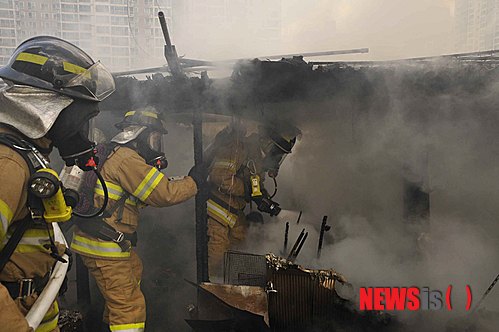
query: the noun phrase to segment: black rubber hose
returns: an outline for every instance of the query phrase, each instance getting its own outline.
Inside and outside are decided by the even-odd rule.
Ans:
[[[78,217],[87,219],[94,218],[101,215],[105,210],[107,207],[108,201],[109,199],[108,190],[104,180],[100,173],[96,170],[98,169],[94,169],[94,171],[103,189],[104,195],[104,201],[102,207],[96,212],[92,214],[88,215],[80,214],[74,211],[73,214]]]
[[[274,190],[273,194],[270,196],[270,200],[271,198],[272,200],[277,193],[277,181],[275,177],[272,177],[272,178],[274,182]]]

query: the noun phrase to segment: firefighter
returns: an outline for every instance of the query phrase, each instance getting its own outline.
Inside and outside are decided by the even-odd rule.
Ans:
[[[277,130],[267,126],[261,126],[257,133],[246,137],[245,125],[237,120],[219,133],[205,153],[207,161],[210,165],[208,172],[208,184],[209,196],[207,202],[208,228],[208,252],[210,277],[220,277],[222,272],[222,265],[225,252],[230,249],[236,249],[245,239],[248,221],[264,222],[261,214],[254,211],[245,215],[244,210],[248,204],[255,205],[259,211],[274,216],[280,212],[279,204],[273,201],[271,196],[263,186],[266,174],[275,180],[280,166],[286,155],[290,153],[296,141],[296,134],[282,135]]]
[[[100,165],[102,165],[101,173],[109,191],[110,205],[103,218],[88,222],[78,223],[79,230],[75,233],[71,247],[73,251],[81,255],[84,263],[94,277],[99,289],[105,300],[105,308],[103,318],[104,323],[109,325],[111,331],[143,331],[145,327],[146,313],[145,300],[140,288],[140,283],[142,272],[142,262],[133,248],[137,241],[136,229],[138,225],[140,210],[146,206],[165,207],[183,202],[196,195],[198,189],[203,181],[203,172],[193,167],[188,176],[172,182],[160,172],[168,165],[162,149],[162,138],[167,132],[158,114],[152,107],[126,112],[124,120],[115,125],[120,131],[103,150]],[[94,200],[96,205],[101,205],[103,192],[101,185],[96,185]]]
[[[16,48],[7,65],[0,69],[0,76],[7,85],[0,92],[0,248],[0,323],[0,331],[32,331],[24,317],[47,283],[50,272],[57,260],[63,261],[62,256],[66,249],[63,245],[54,242],[52,222],[64,221],[71,218],[71,210],[66,204],[56,173],[50,168],[47,157],[55,146],[67,166],[77,165],[84,170],[91,170],[95,165],[93,143],[88,138],[88,121],[99,112],[98,103],[114,92],[114,81],[111,74],[99,62],[95,62],[83,51],[69,42],[53,37],[41,36],[26,40]],[[55,301],[35,331],[58,331],[58,305]],[[44,207],[48,201],[57,203],[64,213],[59,215]]]

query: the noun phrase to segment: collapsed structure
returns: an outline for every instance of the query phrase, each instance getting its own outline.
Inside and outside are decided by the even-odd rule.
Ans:
[[[117,114],[126,106],[154,105],[158,110],[170,115],[192,114],[194,108],[206,114],[236,115],[266,121],[278,117],[301,127],[328,119],[339,122],[348,121],[355,146],[362,146],[368,143],[374,127],[387,118],[394,109],[399,110],[403,120],[415,124],[420,128],[431,128],[432,121],[463,115],[459,113],[449,113],[449,109],[461,109],[463,100],[468,100],[468,110],[479,115],[476,120],[486,127],[497,121],[491,113],[497,103],[497,95],[490,93],[499,82],[495,53],[389,62],[343,63],[325,66],[304,62],[301,58],[286,59],[276,62],[255,60],[240,63],[229,79],[211,80],[206,76],[180,81],[156,73],[143,81],[132,78],[117,78],[117,93],[101,108]],[[197,330],[209,330],[214,326],[232,326],[251,321],[261,328],[291,326],[304,327],[289,316],[281,316],[269,299],[275,295],[276,282],[267,286],[268,278],[261,278],[267,282],[256,285],[253,277],[244,282],[227,279],[225,285],[200,284],[200,302],[198,308],[192,308],[189,324]],[[416,226],[415,245],[428,226],[430,215],[430,191],[422,169],[413,170],[410,165],[401,171],[404,175],[403,188],[403,221]],[[315,279],[316,272],[285,264],[287,268],[271,274],[278,279],[281,272],[288,277],[299,275],[329,296],[328,303],[338,308],[338,302],[352,316],[350,304]],[[407,163],[424,162],[426,147],[406,145],[407,155],[412,157]],[[282,262],[269,255],[262,266],[271,271]],[[248,307],[245,294],[251,294],[256,307]],[[309,302],[302,309],[307,308],[308,314],[315,316],[313,303]],[[385,318],[373,320],[382,327],[386,322]],[[304,284],[300,284],[300,289],[311,289]],[[215,308],[214,312],[205,311],[206,307]],[[288,298],[284,302],[288,304],[295,301]]]
[[[340,329],[375,331],[386,330],[394,327],[391,316],[377,312],[361,313],[356,310],[354,303],[339,296],[336,288],[338,283],[346,287],[352,287],[342,275],[333,270],[316,270],[304,268],[274,254],[258,255],[236,252],[227,252],[225,260],[224,284],[202,283],[198,285],[198,305],[190,308],[191,319],[185,320],[196,331],[204,332],[209,331],[305,331],[313,328],[327,331]]]

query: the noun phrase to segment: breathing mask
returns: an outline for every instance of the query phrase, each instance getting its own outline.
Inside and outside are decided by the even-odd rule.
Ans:
[[[159,132],[146,129],[146,130],[141,133],[137,139],[137,149],[139,154],[143,157],[147,164],[155,167],[161,170],[167,168],[168,164],[167,160],[163,152],[162,143],[163,134]]]
[[[285,137],[272,130],[267,129],[260,139],[260,145],[263,156],[263,169],[268,173],[269,177],[274,178],[278,175],[279,168],[286,157],[291,151],[296,141],[296,136],[290,137]]]
[[[162,140],[164,135],[168,133],[162,120],[159,115],[153,107],[147,107],[141,109],[127,112],[123,120],[114,126],[122,131],[114,137],[112,141],[122,145],[129,144],[134,146],[141,157],[143,157],[146,163],[159,169],[160,170],[164,169],[169,165],[163,152]]]
[[[96,102],[84,100],[76,100],[63,110],[46,136],[51,140],[54,146],[58,148],[59,153],[67,166],[71,166],[76,165],[84,171],[88,171],[94,169],[98,162],[95,157],[95,143],[89,140],[89,120],[93,117],[98,114],[99,110]]]

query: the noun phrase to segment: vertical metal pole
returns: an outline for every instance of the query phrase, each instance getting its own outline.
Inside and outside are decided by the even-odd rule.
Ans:
[[[319,240],[317,254],[317,258],[320,259],[321,255],[322,245],[323,247],[323,241],[324,235],[327,230],[327,224],[326,226],[328,216],[324,216],[321,225],[321,227]]]
[[[208,266],[208,248],[207,225],[207,209],[206,205],[207,195],[207,191],[203,188],[200,189],[195,199],[196,225],[196,249],[197,271],[197,282],[200,283],[209,281]],[[200,166],[203,162],[202,124],[202,116],[200,108],[196,107],[194,111],[193,118],[194,153],[194,159],[195,165]]]
[[[289,222],[286,222],[285,229],[284,246],[283,252],[285,256],[286,252],[287,253],[288,240],[289,234]]]

